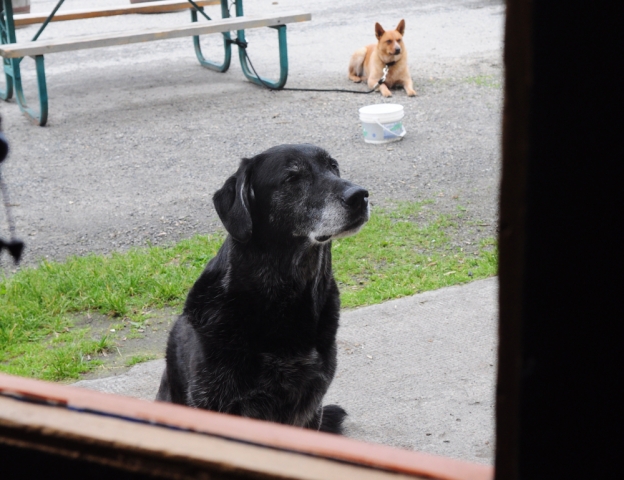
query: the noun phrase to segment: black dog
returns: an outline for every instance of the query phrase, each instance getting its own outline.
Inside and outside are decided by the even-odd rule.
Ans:
[[[217,212],[229,234],[218,253],[208,264],[188,295],[183,312],[171,331],[167,347],[166,364],[157,399],[190,406],[340,434],[346,411],[335,405],[322,407],[322,400],[334,376],[337,352],[335,338],[338,326],[340,299],[331,264],[331,240],[356,233],[369,218],[368,191],[340,178],[338,164],[326,151],[311,145],[281,145],[249,159],[243,159],[238,170],[215,194],[213,200]]]

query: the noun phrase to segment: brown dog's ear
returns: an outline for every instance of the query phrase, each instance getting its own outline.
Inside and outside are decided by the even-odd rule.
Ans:
[[[396,29],[402,36],[404,35],[405,27],[405,23],[404,19],[402,19],[397,26]]]
[[[380,39],[382,35],[386,32],[385,31],[382,26],[378,23],[376,23],[375,26],[375,34],[377,39]]]
[[[252,220],[249,207],[250,175],[250,162],[244,159],[237,172],[226,181],[222,188],[217,191],[213,197],[213,203],[218,214],[224,226],[230,235],[236,240],[243,243],[247,242],[251,239],[252,231]]]

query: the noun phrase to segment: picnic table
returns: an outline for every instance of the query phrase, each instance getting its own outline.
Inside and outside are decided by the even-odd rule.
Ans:
[[[284,88],[288,74],[288,63],[286,29],[288,23],[312,20],[310,13],[298,12],[279,15],[243,15],[243,0],[188,0],[174,0],[156,1],[112,7],[67,11],[59,10],[65,0],[60,0],[48,15],[34,13],[14,15],[11,0],[0,0],[0,54],[3,58],[6,87],[0,90],[0,99],[9,100],[15,95],[17,103],[22,112],[40,126],[45,126],[48,116],[48,100],[44,58],[47,54],[184,37],[192,37],[196,55],[201,65],[214,71],[225,72],[230,67],[232,43],[237,45],[241,67],[244,74],[251,82],[277,89]],[[181,26],[145,28],[138,30],[39,40],[49,22],[75,20],[128,14],[172,12],[189,9],[192,22]],[[245,50],[247,46],[245,29],[269,27],[277,30],[279,49],[280,75],[278,79],[272,80],[258,76],[250,66]],[[25,98],[19,64],[28,55],[35,61],[39,102],[39,109],[30,107]],[[201,50],[200,35],[220,33],[223,37],[224,57],[220,62],[206,60]],[[41,24],[40,28],[30,41],[17,41],[15,26]],[[221,19],[211,19],[204,10],[204,6],[221,4]],[[234,6],[235,14],[231,16],[230,5]],[[234,40],[232,33],[236,32]]]

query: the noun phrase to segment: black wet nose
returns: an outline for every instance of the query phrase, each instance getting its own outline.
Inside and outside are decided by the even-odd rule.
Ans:
[[[399,48],[395,48],[395,55],[397,55],[401,53],[401,49]]]
[[[360,187],[356,186],[352,186],[345,191],[342,199],[345,204],[352,209],[363,208],[368,204],[368,191]]]

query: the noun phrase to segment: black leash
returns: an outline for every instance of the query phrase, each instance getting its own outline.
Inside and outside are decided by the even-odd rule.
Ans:
[[[228,44],[235,44],[243,50],[246,59],[257,78],[259,83],[268,89],[272,91],[280,90],[295,91],[320,92],[334,92],[360,94],[369,94],[374,92],[379,86],[385,82],[389,67],[395,64],[397,62],[390,62],[384,67],[382,77],[372,89],[368,91],[361,91],[341,89],[323,89],[301,88],[288,88],[284,87],[280,88],[276,88],[264,82],[255,69],[247,52],[248,43],[238,40],[226,39]],[[204,11],[203,7],[199,7],[193,0],[188,0],[196,11],[198,12],[208,20],[212,20]],[[233,0],[228,7],[228,13],[235,3]]]
[[[24,242],[16,238],[15,233],[15,224],[11,212],[11,205],[9,199],[7,187],[2,177],[0,169],[0,188],[6,212],[6,216],[10,234],[10,240],[7,241],[0,237],[0,253],[6,248],[9,253],[13,258],[16,265],[19,261],[24,247]],[[2,133],[0,131],[0,166],[8,154],[9,148],[8,143]]]
[[[276,88],[264,82],[255,69],[247,52],[247,42],[243,42],[238,39],[234,40],[229,39],[227,43],[235,44],[243,50],[245,57],[258,80],[261,84],[270,90],[274,91],[278,90],[295,91],[318,92],[337,92],[342,93],[369,94],[377,90],[378,87],[385,82],[389,68],[397,62],[390,62],[384,67],[382,76],[375,86],[370,91],[361,91],[341,89],[324,89],[302,88],[290,88],[284,87],[280,88]]]

